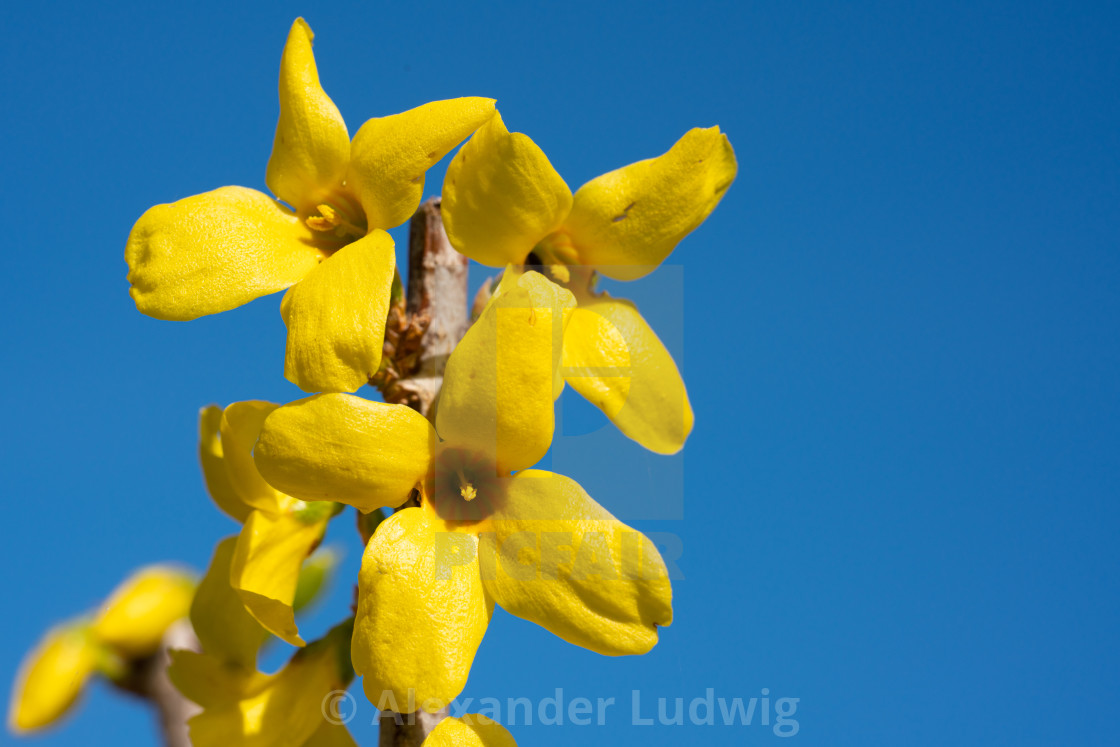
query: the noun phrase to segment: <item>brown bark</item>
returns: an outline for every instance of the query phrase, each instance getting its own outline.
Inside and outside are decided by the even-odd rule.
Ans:
[[[428,417],[442,382],[447,360],[469,325],[467,296],[469,260],[451,247],[441,221],[439,197],[433,197],[423,203],[413,217],[410,225],[409,262],[407,286],[407,313],[414,319],[426,319],[426,330],[420,342],[418,370],[400,383],[401,388],[416,394],[417,402],[413,407]]]

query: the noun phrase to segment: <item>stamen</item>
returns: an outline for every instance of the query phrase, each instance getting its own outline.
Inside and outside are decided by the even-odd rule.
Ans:
[[[558,283],[567,284],[571,279],[571,275],[566,265],[560,264],[553,264],[548,266],[549,273]]]
[[[330,205],[325,203],[317,206],[318,215],[309,216],[305,221],[310,229],[324,233],[333,232],[340,237],[350,235],[359,237],[364,235],[365,231],[344,218],[337,210]]]
[[[468,502],[474,500],[477,496],[477,492],[473,485],[464,474],[463,469],[459,469],[455,471],[459,478],[460,484],[460,494],[463,499]]]
[[[328,232],[332,231],[340,224],[341,220],[334,209],[324,203],[316,207],[320,215],[309,216],[306,220],[307,225],[313,230],[321,232]]]
[[[568,235],[562,231],[557,231],[543,238],[534,248],[533,252],[542,262],[545,266],[556,265],[572,265],[577,264],[578,254]]]

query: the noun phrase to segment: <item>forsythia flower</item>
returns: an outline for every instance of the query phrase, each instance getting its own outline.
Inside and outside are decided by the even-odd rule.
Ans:
[[[230,572],[238,538],[230,536],[220,541],[215,549],[209,566],[197,589],[190,611],[190,621],[204,653],[231,668],[250,673],[256,670],[257,655],[260,648],[269,637],[269,633],[247,610],[238,592],[230,584]]]
[[[312,32],[302,18],[293,23],[283,54],[280,73],[280,116],[265,181],[276,199],[249,188],[230,186],[149,209],[134,226],[125,250],[132,296],[141,312],[160,319],[187,320],[235,308],[255,298],[289,288],[280,309],[288,330],[285,376],[306,391],[356,391],[378,370],[395,263],[393,241],[384,230],[405,222],[420,203],[425,172],[494,112],[493,99],[461,98],[430,103],[403,113],[367,121],[351,140],[339,111],[321,87],[312,50]]]
[[[142,659],[156,653],[168,626],[187,615],[195,589],[195,579],[174,567],[154,565],[140,569],[117,587],[92,619],[81,619],[52,629],[25,659],[14,687],[9,713],[9,727],[16,733],[40,729],[61,718],[76,700],[89,677],[98,671],[112,677],[123,674],[126,660]]]
[[[619,522],[568,477],[531,468],[550,448],[554,425],[553,401],[562,385],[558,368],[564,321],[575,302],[570,293],[532,271],[504,284],[449,358],[433,426],[408,407],[371,402],[345,394],[320,395],[279,408],[267,417],[254,453],[261,475],[276,488],[306,500],[329,500],[351,504],[363,511],[403,504],[415,486],[421,486],[422,506],[399,510],[379,525],[363,556],[352,653],[355,670],[363,676],[366,695],[379,708],[403,712],[438,709],[460,693],[496,602],[512,614],[539,624],[572,643],[609,655],[645,653],[657,642],[657,627],[671,623],[671,590],[666,567],[650,540]]]
[[[165,632],[171,624],[187,615],[198,583],[193,576],[171,567],[156,565],[139,570],[117,588],[101,607],[91,629],[93,636],[102,643],[131,658],[138,658],[152,654],[157,650]]]
[[[253,462],[252,451],[264,419],[279,405],[258,401],[232,403],[224,411],[215,406],[206,407],[200,414],[200,454],[207,486],[216,504],[244,524],[228,563],[227,581],[237,592],[246,609],[264,628],[292,645],[303,646],[294,617],[294,601],[303,564],[323,538],[334,507],[325,503],[308,504],[277,491],[262,479]]]
[[[230,666],[217,657],[186,651],[175,651],[169,674],[176,687],[183,695],[203,708],[202,712],[189,720],[191,743],[196,747],[225,747],[229,745],[332,747],[351,747],[355,744],[346,727],[326,720],[323,708],[324,700],[332,693],[345,690],[353,676],[346,654],[351,634],[351,623],[345,623],[333,629],[323,638],[298,651],[280,671],[272,675]]]
[[[515,740],[505,727],[478,714],[464,714],[464,717],[448,717],[439,722],[423,743],[423,747],[517,747]]]
[[[592,269],[615,280],[635,280],[651,272],[716,207],[738,170],[732,148],[718,127],[690,130],[664,155],[615,170],[590,181],[573,194],[537,145],[526,135],[508,132],[499,114],[494,116],[465,144],[449,165],[443,189],[442,213],[448,237],[455,248],[478,262],[492,266],[521,265],[530,257],[549,268],[550,274],[570,287],[579,303],[565,334],[563,360],[566,382],[602,410],[624,434],[659,454],[679,451],[692,428],[693,416],[679,371],[665,348],[631,302],[594,292]]]

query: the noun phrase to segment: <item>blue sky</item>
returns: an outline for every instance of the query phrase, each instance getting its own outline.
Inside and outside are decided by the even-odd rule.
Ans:
[[[6,577],[0,688],[6,701],[17,661],[51,623],[93,606],[134,566],[166,559],[204,568],[215,542],[237,529],[207,501],[195,457],[198,408],[252,397],[284,402],[301,396],[282,376],[283,329],[276,296],[186,325],[140,317],[128,297],[122,249],[131,225],[148,206],[233,183],[261,189],[277,115],[276,74],[287,29],[298,14],[312,24],[322,82],[353,130],[366,119],[457,95],[495,96],[508,126],[532,136],[573,188],[602,172],[663,152],[690,127],[720,124],[736,149],[741,172],[720,207],[651,278],[611,289],[635,300],[678,357],[696,412],[696,428],[680,457],[654,457],[623,438],[569,391],[559,404],[563,430],[553,463],[634,526],[680,539],[673,622],[650,655],[613,660],[570,646],[531,624],[497,612],[463,697],[615,699],[601,726],[512,726],[521,744],[774,744],[774,701],[798,697],[796,744],[1116,744],[1120,735],[1111,707],[1120,695],[1117,592],[1120,395],[1120,17],[1108,3],[750,3],[378,4],[208,3],[152,8],[45,2],[4,6],[1,213],[8,235],[2,304]],[[37,743],[45,745],[154,744],[145,707],[95,687],[72,720]],[[770,725],[635,726],[631,691],[640,691],[639,719],[657,717],[657,700],[704,698],[710,687],[715,698],[771,699]],[[330,535],[347,554],[341,579],[307,629],[322,631],[344,614],[360,552],[346,516]],[[371,706],[353,724],[362,744],[375,744]],[[446,161],[429,174],[427,195],[438,191]]]

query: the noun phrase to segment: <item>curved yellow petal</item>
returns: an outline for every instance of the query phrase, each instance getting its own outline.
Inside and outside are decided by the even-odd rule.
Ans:
[[[214,703],[189,721],[191,744],[195,747],[226,747],[230,745],[243,745],[255,747],[271,747],[275,745],[303,745],[326,722],[323,705],[330,693],[345,688],[350,678],[340,665],[345,656],[345,645],[349,637],[349,629],[341,626],[331,631],[326,637],[297,652],[280,672],[257,682],[255,687],[236,700]]]
[[[514,615],[536,623],[569,642],[606,655],[642,654],[657,644],[657,628],[672,623],[671,588],[666,567],[652,541],[614,518],[570,478],[539,470],[525,470],[508,480],[505,500],[480,536],[481,573],[486,590],[496,603]]]
[[[231,568],[238,537],[232,536],[224,539],[216,546],[208,569],[198,587],[190,611],[190,620],[204,652],[221,662],[249,671],[255,671],[258,650],[270,634],[247,612],[239,594],[230,586]],[[199,705],[207,705],[192,697]]]
[[[168,675],[178,691],[189,700],[204,708],[217,707],[242,699],[251,693],[259,692],[270,680],[269,676],[258,672],[251,663],[247,668],[206,653],[200,653],[183,649],[172,649],[170,653],[171,662],[168,668]]]
[[[194,577],[184,571],[168,566],[155,565],[140,569],[119,585],[101,607],[91,629],[94,636],[101,642],[131,657],[139,657],[151,654],[157,650],[165,632],[172,623],[188,614],[197,583]]]
[[[269,485],[260,475],[253,460],[253,451],[265,419],[280,406],[270,402],[254,400],[232,403],[223,410],[220,429],[226,473],[237,495],[243,503],[255,509],[273,513],[284,511],[293,503],[292,499]]]
[[[392,228],[408,220],[418,207],[421,199],[426,171],[494,114],[494,100],[480,97],[465,97],[432,102],[398,114],[368,120],[357,132],[352,143],[350,168],[346,178],[348,187],[358,194],[370,228]]]
[[[522,264],[537,242],[560,226],[572,206],[572,193],[540,148],[525,134],[508,132],[499,113],[495,114],[456,155],[449,166],[444,183],[441,211],[446,231],[452,244],[458,251],[483,264],[499,267],[508,263]]]
[[[321,260],[310,230],[287,209],[259,191],[232,186],[152,207],[134,225],[124,252],[129,268],[130,294],[140,312],[159,319],[183,321],[232,309],[259,297],[288,288],[309,273]]]
[[[442,438],[458,446],[489,454],[502,474],[534,465],[550,447],[554,427],[553,392],[559,364],[566,311],[574,306],[573,295],[532,271],[521,276],[490,303],[449,358],[436,415],[436,428]]]
[[[243,522],[248,516],[252,508],[240,499],[227,472],[222,444],[219,434],[224,409],[216,405],[210,405],[200,410],[199,427],[200,436],[199,455],[207,491],[216,505],[224,512],[239,522]]]
[[[424,747],[517,747],[516,742],[505,727],[479,714],[468,713],[461,717],[449,717],[442,720],[432,731],[424,742]]]
[[[266,480],[275,487],[304,500],[329,500],[354,506],[364,512],[401,505],[429,470],[436,434],[424,416],[405,406],[372,402],[347,394],[323,394],[295,402],[278,409],[266,419],[255,453],[256,465]]]
[[[293,603],[303,562],[320,543],[325,533],[328,519],[308,522],[293,514],[272,515],[255,510],[246,522],[238,539],[230,570],[230,584],[239,594],[247,610],[265,629],[294,646],[303,646],[294,617]]]
[[[50,630],[33,651],[24,658],[13,688],[8,718],[9,730],[19,733],[42,729],[63,716],[76,700],[89,676],[94,672],[98,657],[98,648],[85,625],[66,625]]]
[[[373,706],[408,714],[418,709],[434,712],[460,694],[465,684],[476,652],[492,615],[492,604],[487,600],[479,576],[475,537],[471,534],[437,531],[437,525],[423,508],[407,508],[390,516],[379,527],[365,550],[358,585],[358,605],[351,651],[356,674],[364,675],[363,689]]]
[[[333,190],[341,186],[350,157],[350,140],[345,123],[338,109],[322,89],[312,49],[313,32],[303,18],[297,18],[291,28],[282,57],[279,82],[280,114],[271,155],[266,172],[266,183],[275,195],[303,213],[312,211],[319,203],[327,200]]]
[[[539,279],[535,276],[549,280],[547,276],[532,270],[526,270],[524,266],[509,264],[504,269],[497,277],[498,281],[496,286],[491,286],[489,299],[482,305],[482,310],[475,315],[476,319],[481,317],[483,312],[507,291],[519,287],[522,277],[530,273],[534,273],[534,277],[529,280],[529,287],[535,287],[540,285],[554,293],[558,292],[550,286],[541,284]],[[558,399],[564,388],[564,380],[559,368],[557,367],[553,384],[553,399]],[[559,296],[561,303],[564,307],[564,324],[566,325],[574,307],[567,306],[567,296],[561,291]],[[558,288],[564,287],[551,283]],[[578,301],[573,292],[573,297]]]
[[[358,747],[347,727],[342,724],[324,721],[322,725],[317,729],[309,740],[304,743],[303,747]]]
[[[394,242],[385,231],[376,230],[366,236],[342,248],[322,263],[285,295],[281,307],[282,316],[288,329],[285,376],[305,391],[355,391],[368,382],[380,365],[384,341],[384,333],[395,267]]]
[[[737,165],[730,143],[717,126],[708,129],[695,128],[687,133],[666,153],[656,158],[643,160],[593,179],[576,191],[571,212],[564,224],[578,253],[578,264],[592,265],[606,276],[619,280],[632,280],[645,276],[665,259],[681,239],[701,224],[719,202],[736,175]]]
[[[694,417],[682,378],[670,354],[631,302],[603,295],[582,297],[565,330],[562,372],[568,384],[602,411],[628,437],[656,453],[673,454],[681,449],[693,426]]]

